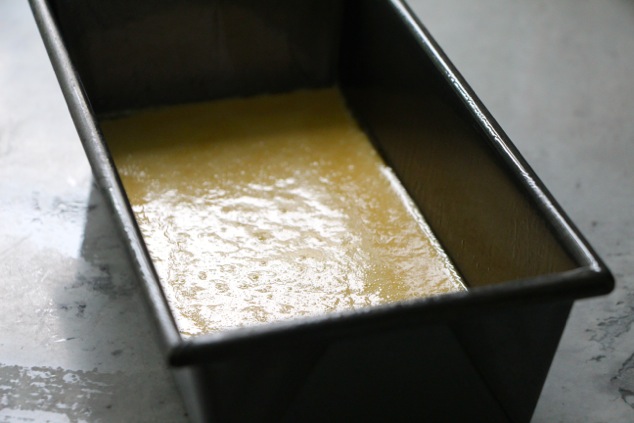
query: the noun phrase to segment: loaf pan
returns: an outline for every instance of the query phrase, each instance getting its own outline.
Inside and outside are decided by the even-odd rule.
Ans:
[[[173,371],[192,421],[422,421],[529,422],[574,300],[604,294],[613,289],[613,277],[407,5],[399,0],[214,0],[160,1],[31,0],[32,9],[88,158],[136,267],[167,363]],[[187,338],[180,335],[99,127],[101,117],[135,109],[337,85],[351,110],[416,203],[469,288],[464,292]]]

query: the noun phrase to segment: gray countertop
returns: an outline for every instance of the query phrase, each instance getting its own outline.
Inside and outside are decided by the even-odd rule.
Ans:
[[[26,0],[0,0],[0,297],[0,422],[158,421],[175,422],[187,420],[181,401],[158,351],[133,272],[92,176]],[[532,422],[634,422],[634,412],[634,80],[634,2],[623,0],[540,0],[511,2],[500,0],[418,0],[409,3],[545,183],[615,274],[618,288],[608,296],[575,303]]]

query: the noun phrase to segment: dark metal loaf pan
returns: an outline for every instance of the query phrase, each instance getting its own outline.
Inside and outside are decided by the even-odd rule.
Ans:
[[[125,239],[148,300],[165,353],[194,421],[416,421],[529,422],[574,299],[608,293],[614,285],[611,275],[424,28],[400,0],[159,1],[31,0],[33,11],[91,165]],[[470,291],[362,310],[183,339],[178,332],[98,125],[98,116],[145,107],[324,86],[339,85],[348,104],[420,208],[445,249],[468,284]]]

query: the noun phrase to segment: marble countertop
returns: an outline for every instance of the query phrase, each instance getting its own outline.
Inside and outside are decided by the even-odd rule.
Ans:
[[[158,349],[135,278],[108,211],[96,186],[26,0],[0,0],[0,298],[0,422],[49,422],[188,421],[185,411]],[[549,188],[614,273],[618,287],[608,296],[576,302],[533,418],[533,422],[634,422],[634,155],[634,2],[623,0],[504,1],[500,0],[410,0],[410,4]]]

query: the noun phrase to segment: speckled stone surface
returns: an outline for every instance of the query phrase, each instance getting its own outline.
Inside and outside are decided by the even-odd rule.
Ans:
[[[53,422],[188,421],[180,399],[155,342],[138,286],[107,210],[100,197],[26,1],[0,0],[0,299],[0,422]],[[634,422],[634,132],[634,2],[622,0],[505,1],[501,0],[422,0],[409,2],[533,167],[614,272],[618,287],[610,296],[576,302],[532,422]]]

